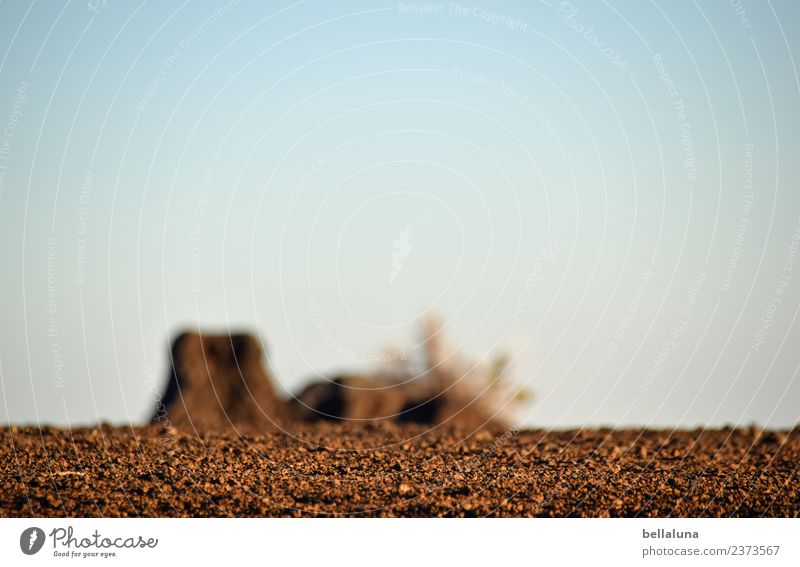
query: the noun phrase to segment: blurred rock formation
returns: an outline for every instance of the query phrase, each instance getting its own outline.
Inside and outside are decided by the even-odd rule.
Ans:
[[[227,334],[183,333],[175,339],[171,351],[172,370],[161,407],[154,419],[185,430],[204,432],[231,428],[249,434],[274,430],[293,430],[307,422],[323,420],[362,422],[388,421],[432,425],[446,424],[471,429],[505,424],[508,420],[507,406],[514,396],[500,395],[506,365],[503,358],[486,365],[461,363],[442,347],[439,329],[427,328],[423,364],[415,366],[409,363],[373,375],[357,374],[343,375],[330,380],[322,379],[310,384],[289,400],[284,400],[277,395],[272,377],[266,367],[260,340],[247,334]]]

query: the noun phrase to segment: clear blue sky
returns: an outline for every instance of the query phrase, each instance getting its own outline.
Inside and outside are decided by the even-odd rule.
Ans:
[[[510,348],[517,376],[538,394],[525,421],[546,427],[588,424],[680,426],[750,422],[786,427],[798,422],[800,269],[800,80],[800,4],[794,1],[401,3],[380,1],[211,2],[4,2],[0,3],[0,319],[1,421],[71,423],[140,421],[148,415],[166,372],[168,338],[185,327],[253,329],[262,335],[282,390],[293,391],[312,375],[361,366],[387,346],[414,346],[414,321],[429,310],[444,317],[448,337],[474,358]]]

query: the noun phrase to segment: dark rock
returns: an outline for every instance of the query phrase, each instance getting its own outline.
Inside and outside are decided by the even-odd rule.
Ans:
[[[304,420],[363,420],[400,419],[407,402],[408,394],[401,385],[378,379],[357,375],[341,376],[331,381],[322,381],[311,384],[299,393],[291,405],[296,415]]]
[[[155,417],[169,421],[171,425],[185,429],[200,431],[232,427],[244,431],[273,429],[287,419],[285,404],[276,396],[271,378],[262,363],[263,353],[258,340],[246,334],[216,335],[183,333],[174,341],[171,352],[172,370],[167,388],[162,401],[166,409],[166,416],[160,415]]]
[[[339,377],[331,381],[322,381],[311,384],[301,391],[291,403],[294,415],[305,421],[332,420],[389,421],[435,425],[443,423],[474,428],[493,424],[497,421],[478,401],[465,396],[463,391],[442,386],[442,382],[431,377],[425,377],[407,381],[398,381],[388,378],[357,375]]]

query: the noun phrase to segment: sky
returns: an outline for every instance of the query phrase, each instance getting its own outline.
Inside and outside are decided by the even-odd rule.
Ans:
[[[800,371],[800,79],[800,3],[783,1],[401,3],[388,1],[28,2],[0,2],[0,395],[0,422],[70,424],[143,422],[150,414],[167,378],[169,341],[185,329],[257,332],[281,393],[287,397],[315,376],[369,368],[386,348],[414,350],[419,319],[434,312],[443,320],[445,336],[469,359],[509,352],[515,381],[536,394],[520,416],[526,425],[560,428],[586,425],[680,427],[756,424],[789,428],[798,422]]]

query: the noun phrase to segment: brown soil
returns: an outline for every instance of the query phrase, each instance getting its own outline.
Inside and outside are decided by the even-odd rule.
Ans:
[[[355,515],[374,516],[770,516],[797,517],[800,510],[800,427],[788,432],[730,429],[709,431],[603,430],[561,431],[482,431],[471,436],[457,430],[393,424],[352,425],[322,422],[309,425],[296,437],[279,432],[243,437],[228,432],[195,436],[153,426],[135,429],[102,427],[74,430],[6,427],[0,438],[0,516],[294,516]]]

